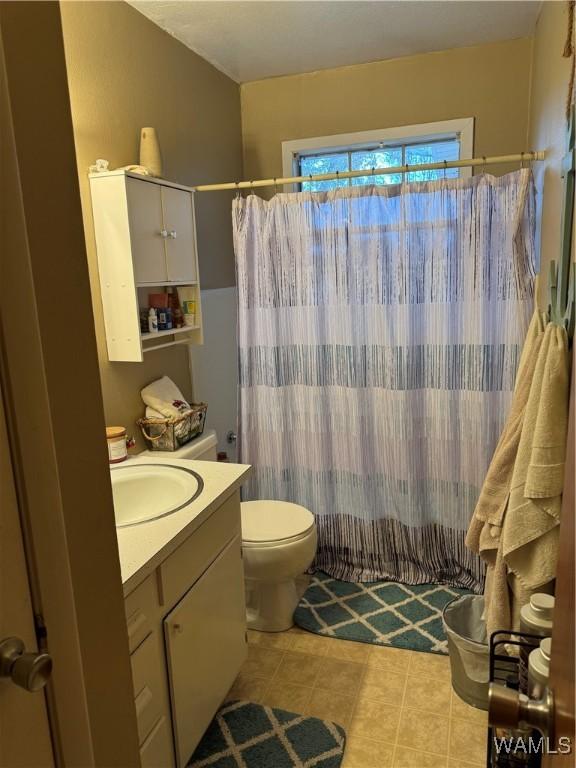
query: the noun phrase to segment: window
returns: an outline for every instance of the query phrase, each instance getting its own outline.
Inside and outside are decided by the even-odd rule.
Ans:
[[[404,174],[407,181],[428,181],[446,177],[451,178],[470,175],[470,169],[461,168],[415,171],[408,173],[372,174],[372,168],[387,168],[406,164],[415,165],[454,160],[472,155],[473,118],[467,119],[352,134],[313,138],[283,143],[284,176],[299,175],[305,176],[365,169],[368,174],[354,178],[325,181],[304,181],[300,188],[305,191],[324,191],[343,186],[369,184],[396,184],[401,182]]]

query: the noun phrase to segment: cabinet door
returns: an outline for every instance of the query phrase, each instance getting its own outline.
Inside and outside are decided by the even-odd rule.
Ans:
[[[246,656],[245,611],[243,570],[239,535],[226,548],[165,619],[164,626],[167,651],[177,758],[179,767],[186,764],[233,683]]]
[[[197,278],[195,243],[194,218],[191,193],[169,187],[162,187],[162,197],[164,217],[164,224],[168,234],[166,241],[166,252],[168,280],[178,282],[196,282]]]
[[[130,229],[130,234],[135,277],[136,283],[149,283],[153,285],[167,281],[164,231],[162,212],[162,187],[157,184],[128,177],[126,183]]]

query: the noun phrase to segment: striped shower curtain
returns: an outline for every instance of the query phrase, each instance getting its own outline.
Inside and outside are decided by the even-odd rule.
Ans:
[[[322,193],[277,194],[269,202],[253,195],[232,204],[239,300],[240,458],[254,467],[244,498],[289,500],[313,511],[320,534],[315,566],[340,579],[365,581],[387,579],[413,584],[436,582],[480,590],[484,575],[479,560],[463,546],[467,527],[511,400],[518,360],[532,309],[534,266],[534,187],[529,169],[499,177],[483,176],[390,186],[355,186]]]

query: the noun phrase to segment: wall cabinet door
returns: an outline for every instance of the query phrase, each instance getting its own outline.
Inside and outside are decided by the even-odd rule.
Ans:
[[[165,251],[165,242],[162,206],[162,187],[157,184],[130,178],[126,178],[126,186],[131,244],[135,278],[137,283],[145,283],[156,284],[168,281],[167,275]]]
[[[239,535],[226,548],[165,619],[164,625],[168,662],[177,759],[179,767],[186,764],[231,686],[246,656],[244,582]]]
[[[194,227],[194,215],[192,205],[192,197],[189,192],[165,186],[162,190],[162,198],[164,218],[164,225],[167,232],[166,245],[166,256],[168,280],[178,282],[193,282],[197,281]]]

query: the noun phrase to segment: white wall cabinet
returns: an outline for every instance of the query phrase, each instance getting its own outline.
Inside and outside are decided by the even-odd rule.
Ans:
[[[90,182],[103,311],[109,360],[114,361],[142,361],[143,354],[154,349],[180,343],[202,343],[202,324],[193,193],[189,188],[169,182],[123,171],[90,174]],[[170,286],[176,290],[178,286],[188,286],[196,305],[196,325],[149,334],[140,330],[140,308],[148,307],[148,294],[161,292]]]
[[[239,492],[235,492],[139,585],[125,599],[128,632],[142,767],[147,768],[168,768],[185,766],[235,679],[247,654],[243,571],[241,549]]]

